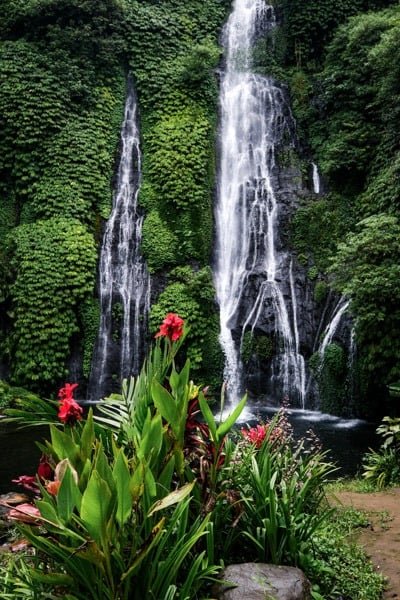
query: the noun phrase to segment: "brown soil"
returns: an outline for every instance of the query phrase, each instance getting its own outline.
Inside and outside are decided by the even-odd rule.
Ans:
[[[383,596],[384,599],[400,599],[400,487],[389,491],[370,493],[340,492],[334,495],[333,502],[348,506],[352,506],[356,509],[364,511],[369,515],[370,526],[362,529],[357,537],[357,541],[362,545],[378,571],[382,573],[388,580],[387,588]]]

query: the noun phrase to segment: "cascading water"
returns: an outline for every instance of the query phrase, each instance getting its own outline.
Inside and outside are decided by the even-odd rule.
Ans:
[[[318,168],[316,164],[312,162],[312,169],[313,185],[314,193],[318,195],[320,192],[321,187],[320,182],[320,178]]]
[[[99,268],[99,290],[101,311],[99,331],[93,359],[88,393],[90,400],[98,400],[113,388],[113,378],[117,376],[118,384],[122,378],[138,372],[144,351],[144,339],[150,302],[150,281],[148,272],[140,251],[143,217],[138,208],[138,198],[141,176],[141,157],[139,143],[139,132],[137,122],[137,105],[132,82],[128,79],[128,89],[121,135],[121,154],[112,211],[106,225],[102,243]]]
[[[322,340],[318,350],[319,353],[323,360],[325,351],[327,347],[332,341],[334,336],[345,313],[349,306],[350,302],[343,297],[341,297],[337,305],[330,321],[324,332]]]
[[[276,193],[278,168],[275,152],[285,137],[293,140],[291,116],[281,88],[273,79],[254,74],[251,69],[252,46],[258,34],[276,26],[274,9],[262,0],[236,0],[225,30],[226,68],[221,85],[221,158],[218,187],[218,199],[215,212],[216,228],[216,249],[214,278],[220,311],[220,341],[226,358],[225,369],[229,398],[232,403],[239,397],[242,388],[240,349],[245,331],[254,331],[261,316],[270,311],[277,351],[271,374],[272,379],[279,385],[284,395],[295,396],[304,403],[305,377],[304,361],[299,351],[296,305],[293,299],[294,285],[292,280],[292,294],[284,294],[282,282],[288,283],[290,258],[279,238],[279,220],[280,208]],[[251,294],[254,299],[251,306],[246,300]],[[255,287],[255,294],[249,293]]]

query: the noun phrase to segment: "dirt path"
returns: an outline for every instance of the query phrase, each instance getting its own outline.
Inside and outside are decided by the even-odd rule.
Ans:
[[[356,509],[366,511],[372,526],[362,530],[356,540],[362,544],[376,567],[382,574],[388,578],[388,586],[382,598],[386,599],[400,599],[400,487],[389,491],[372,493],[340,492],[334,495],[335,501],[346,506],[352,506]]]

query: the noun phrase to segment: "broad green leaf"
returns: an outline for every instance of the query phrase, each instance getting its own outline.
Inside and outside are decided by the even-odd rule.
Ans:
[[[148,460],[151,456],[157,457],[161,449],[163,438],[163,430],[161,416],[160,414],[156,414],[145,426],[143,430],[143,436],[138,451],[138,458]]]
[[[157,492],[156,487],[156,483],[154,477],[150,468],[146,468],[145,473],[145,477],[144,481],[145,485],[145,490],[148,495],[150,498],[154,498],[156,496]]]
[[[154,381],[151,387],[154,404],[159,411],[161,415],[171,427],[174,433],[179,433],[179,413],[174,399],[171,395],[158,381]]]
[[[90,535],[99,546],[105,547],[106,543],[105,534],[110,510],[110,506],[112,494],[106,482],[100,476],[95,469],[92,474],[82,498],[81,507],[81,518]]]
[[[140,462],[137,466],[132,476],[129,485],[129,489],[135,502],[137,500],[143,495],[144,488],[145,471],[147,468],[144,462]]]
[[[177,490],[174,491],[155,503],[148,514],[149,517],[153,515],[156,512],[164,509],[175,504],[179,503],[187,497],[191,492],[196,482],[192,482],[185,485]]]
[[[64,573],[44,573],[35,569],[31,569],[30,574],[33,580],[41,583],[46,585],[57,586],[70,587],[74,585],[74,580],[71,576]]]
[[[82,497],[72,472],[69,466],[65,471],[61,481],[61,484],[57,496],[57,504],[59,516],[65,524],[69,522],[75,507],[79,510]]]
[[[111,492],[114,493],[115,491],[115,486],[112,471],[101,443],[98,448],[95,463],[95,469],[98,473],[101,478],[106,482]]]
[[[46,521],[53,524],[58,527],[63,528],[63,524],[60,519],[54,506],[49,502],[41,500],[36,501],[36,505],[39,510],[42,517]]]
[[[199,392],[199,405],[203,416],[209,428],[210,433],[212,441],[217,442],[218,438],[217,429],[215,421],[214,416],[202,392]]]
[[[130,472],[128,466],[127,460],[122,450],[121,450],[118,455],[114,464],[113,473],[117,494],[117,504],[116,519],[122,527],[128,519],[132,510],[132,496],[130,490]]]
[[[86,460],[91,454],[92,449],[95,437],[94,432],[93,413],[92,408],[90,408],[85,424],[82,431],[80,443],[82,463],[86,461]]]
[[[62,431],[53,425],[50,426],[51,440],[51,444],[53,449],[59,460],[63,459],[68,458],[72,464],[74,464],[79,455],[79,446],[75,444],[68,433]]]
[[[232,428],[236,422],[240,415],[247,401],[247,395],[245,395],[233,411],[227,418],[223,423],[221,423],[217,430],[217,435],[219,439],[225,436]]]

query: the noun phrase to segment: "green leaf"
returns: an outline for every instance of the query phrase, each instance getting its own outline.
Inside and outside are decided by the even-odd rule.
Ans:
[[[100,546],[105,547],[107,542],[105,538],[107,523],[109,517],[111,500],[112,494],[106,482],[100,476],[95,469],[92,474],[82,498],[80,516],[87,530],[95,542]]]
[[[36,501],[36,505],[39,510],[41,515],[46,521],[55,525],[56,527],[63,528],[63,524],[59,517],[55,508],[51,503],[43,500]]]
[[[44,573],[39,571],[35,569],[30,569],[30,575],[33,580],[46,585],[56,586],[71,587],[74,585],[74,580],[71,576],[64,573]]]
[[[214,416],[202,392],[199,392],[199,405],[203,416],[209,428],[212,441],[217,442],[218,438],[217,429],[215,421]]]
[[[179,433],[179,413],[174,399],[171,395],[158,381],[154,381],[151,388],[154,404],[159,411],[162,417],[165,419],[172,429],[174,433]]]
[[[57,504],[59,516],[66,525],[69,522],[72,516],[73,511],[75,507],[79,510],[82,498],[80,491],[70,468],[68,466],[64,473],[57,496]]]
[[[93,412],[91,407],[90,409],[85,424],[83,428],[80,441],[80,445],[82,462],[85,462],[86,460],[91,454],[92,449],[95,437],[94,433]]]
[[[234,425],[239,417],[247,401],[247,395],[245,395],[240,402],[235,408],[234,410],[222,424],[218,427],[217,431],[217,435],[219,439],[226,435],[231,429]]]
[[[175,457],[172,455],[163,469],[159,477],[158,476],[157,486],[159,490],[158,496],[164,496],[166,492],[170,490],[175,464]]]
[[[142,495],[144,490],[144,486],[145,472],[147,468],[144,462],[142,460],[137,466],[131,478],[129,486],[130,491],[134,500],[135,501],[139,499]]]
[[[196,482],[192,482],[185,485],[177,490],[172,492],[163,498],[157,501],[152,507],[148,515],[150,517],[156,512],[164,509],[175,504],[179,503],[187,497],[191,492]]]
[[[123,581],[127,578],[131,576],[140,565],[143,560],[158,541],[163,533],[163,528],[165,520],[164,517],[153,529],[148,539],[146,540],[137,553],[135,559],[126,572],[121,575],[121,581]]]
[[[117,505],[116,518],[121,527],[128,519],[132,511],[132,496],[130,490],[130,473],[127,461],[122,449],[117,456],[113,470],[113,475],[117,492]]]
[[[150,422],[146,422],[143,431],[143,436],[138,451],[138,458],[149,460],[150,456],[157,457],[161,449],[163,440],[163,431],[161,415],[157,413]]]
[[[75,464],[76,460],[79,455],[79,446],[75,444],[71,437],[68,433],[62,431],[53,425],[50,426],[51,440],[51,444],[53,449],[59,460],[62,460],[66,458],[70,460],[71,464]]]
[[[111,492],[114,492],[115,485],[113,476],[112,471],[102,445],[99,445],[96,458],[95,465],[95,469],[99,475],[107,484]]]

